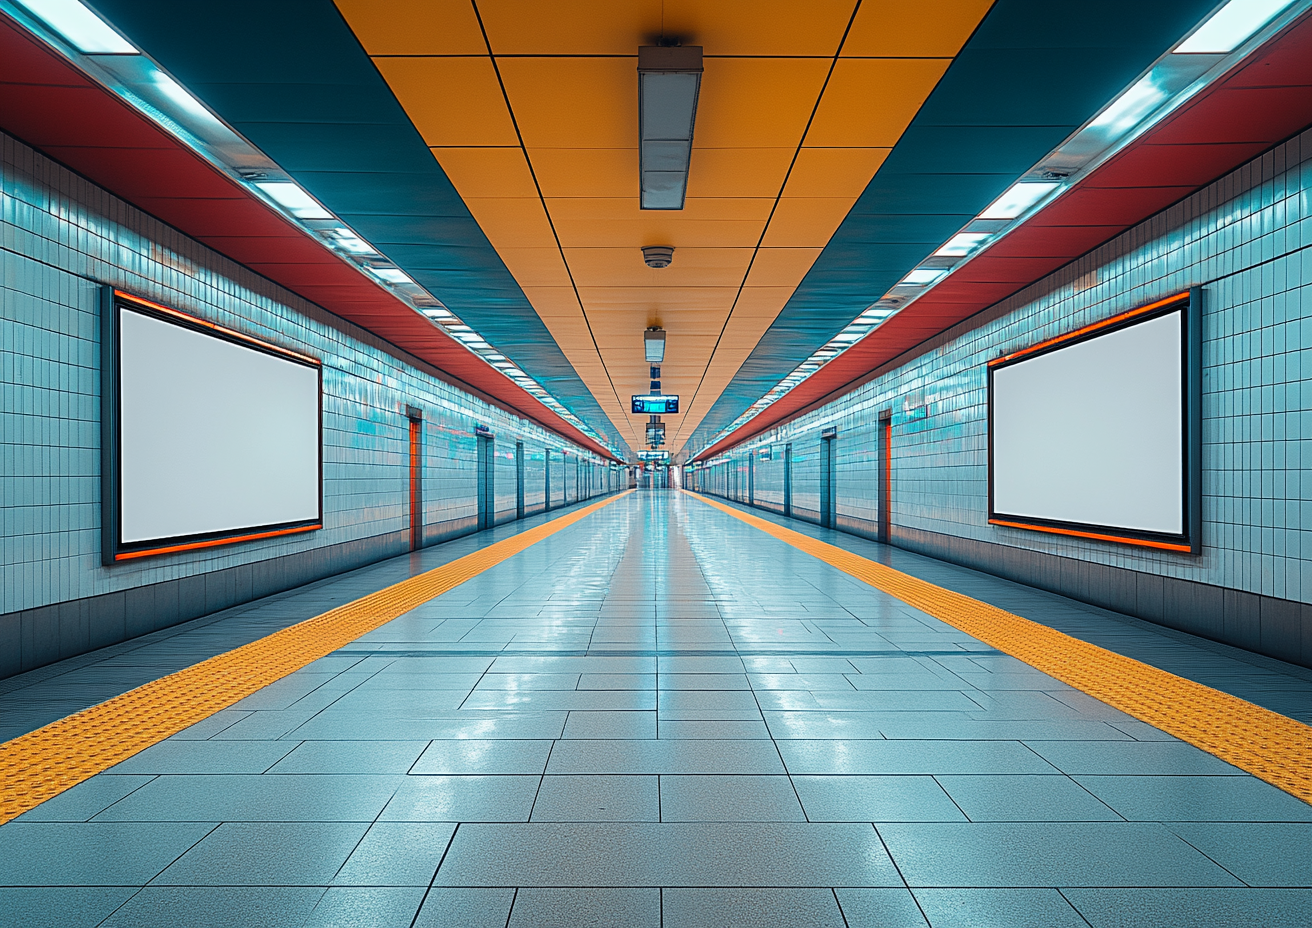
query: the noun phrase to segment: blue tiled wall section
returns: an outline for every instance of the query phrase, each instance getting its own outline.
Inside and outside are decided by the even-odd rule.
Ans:
[[[1312,134],[1310,130],[1276,148],[1002,303],[934,340],[924,351],[837,401],[755,438],[711,463],[701,477],[702,487],[746,501],[746,481],[729,479],[749,455],[770,448],[776,460],[755,461],[755,502],[781,509],[783,469],[777,464],[784,441],[794,444],[793,503],[798,517],[816,518],[817,479],[813,472],[822,428],[837,427],[837,513],[839,526],[869,531],[878,519],[878,419],[881,411],[892,410],[892,540],[927,533],[1033,551],[1301,603],[1312,603],[1312,284]],[[987,525],[986,360],[1195,286],[1204,291],[1203,552],[1197,557]]]
[[[591,455],[541,428],[450,386],[373,337],[215,253],[130,206],[8,136],[0,135],[0,491],[0,615],[211,573],[237,565],[372,539],[385,539],[378,552],[398,553],[408,541],[408,404],[424,410],[424,535],[429,542],[471,530],[477,525],[475,424],[490,424],[497,437],[497,507],[502,518],[515,515],[514,448],[518,440],[538,463],[525,480],[530,512],[542,505],[542,451],[568,449],[571,462]],[[104,283],[322,359],[324,367],[324,530],[311,533],[130,562],[106,569],[100,562],[98,298]]]

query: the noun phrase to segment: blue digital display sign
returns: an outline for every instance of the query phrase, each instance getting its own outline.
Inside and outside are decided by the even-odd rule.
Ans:
[[[679,410],[679,395],[632,395],[632,414],[677,414]]]

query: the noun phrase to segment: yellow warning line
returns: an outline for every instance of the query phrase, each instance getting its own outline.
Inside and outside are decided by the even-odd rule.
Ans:
[[[1244,700],[1067,635],[1046,626],[871,561],[853,553],[688,491],[689,495],[759,529],[1121,711],[1208,752],[1312,804],[1312,727]]]
[[[227,707],[481,573],[632,492],[628,491],[492,544],[480,550],[265,637],[152,682],[0,745],[0,824]]]

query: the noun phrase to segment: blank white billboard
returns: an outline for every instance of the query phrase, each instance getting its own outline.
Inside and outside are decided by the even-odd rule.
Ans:
[[[145,313],[119,308],[119,544],[130,545],[161,540],[230,533],[320,520],[320,386],[319,368]]]
[[[1186,312],[1182,309],[993,368],[991,390],[991,446],[992,516],[1001,519],[1015,517],[1167,535],[1184,535],[1188,530],[1185,503],[1185,406],[1183,334]]]

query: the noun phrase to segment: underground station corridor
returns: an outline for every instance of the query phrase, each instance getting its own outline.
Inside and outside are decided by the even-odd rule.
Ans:
[[[950,565],[821,529],[797,531],[685,492],[650,490],[627,493],[539,524],[551,534],[513,554],[517,532],[457,541],[142,639],[112,656],[0,696],[3,716],[39,725],[55,694],[94,701],[171,666],[189,665],[265,633],[264,650],[298,648],[272,631],[342,602],[339,620],[373,627],[329,654],[294,654],[278,679],[0,826],[0,865],[13,887],[0,891],[11,924],[163,925],[670,926],[1247,925],[1305,926],[1312,878],[1312,806],[1242,769],[1159,728],[1230,711],[1225,693],[1312,722],[1312,673]],[[1131,658],[1117,681],[1125,712],[1012,656],[1035,643],[1072,652],[1091,647]],[[950,590],[1068,634],[1056,643],[994,617],[995,647],[940,618],[958,614]],[[367,599],[380,585],[414,584],[465,559],[472,576],[443,593],[387,611]],[[145,687],[120,713],[169,713],[179,687],[214,689],[231,670],[200,665],[192,679]],[[1187,705],[1164,708],[1148,697],[1170,672],[1194,682]],[[844,552],[885,572],[862,581]]]
[[[1312,0],[172,0],[0,0],[0,928],[1312,928]]]

